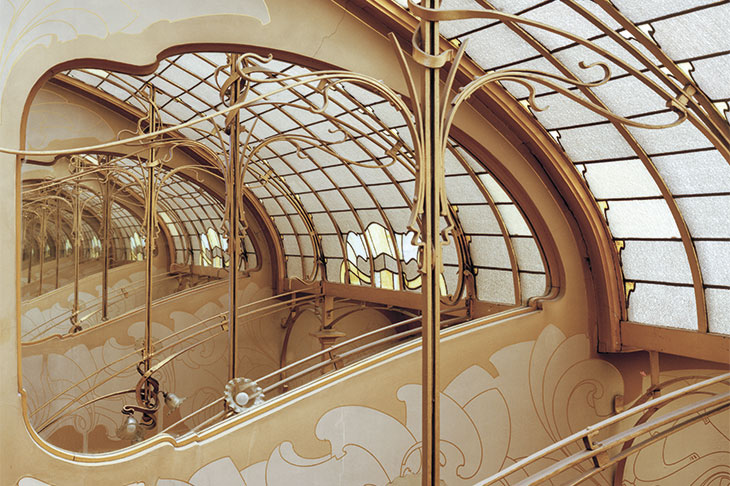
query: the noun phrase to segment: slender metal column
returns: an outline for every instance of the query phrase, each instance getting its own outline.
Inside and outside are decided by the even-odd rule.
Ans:
[[[110,226],[111,214],[111,201],[110,182],[107,176],[102,185],[101,195],[102,199],[102,231],[103,235],[102,248],[102,262],[103,266],[102,271],[102,320],[108,320],[108,281],[109,259]],[[100,160],[100,163],[106,163],[106,156]]]
[[[27,282],[28,284],[31,282],[32,270],[32,258],[33,252],[32,239],[29,243],[28,257],[29,257]]]
[[[145,325],[144,348],[144,371],[149,370],[151,365],[150,356],[152,352],[151,333],[152,283],[152,279],[155,238],[155,176],[155,169],[158,164],[156,157],[157,150],[153,146],[149,152],[149,156],[146,166],[147,172],[145,210],[145,233],[146,237],[145,246]],[[150,86],[150,93],[148,115],[148,130],[151,132],[155,131],[157,122],[156,118],[155,91],[154,87]]]
[[[238,195],[240,190],[240,130],[239,109],[229,119],[228,129],[230,137],[229,150],[229,161],[226,194],[229,211],[228,218],[229,234],[228,238],[229,268],[229,320],[228,324],[229,342],[229,371],[228,376],[229,380],[237,377],[237,368],[236,364],[237,358],[237,295],[238,265],[240,258],[240,248]],[[238,103],[241,90],[241,79],[235,73],[239,55],[232,54],[229,58],[229,67],[231,76],[235,78],[230,87],[230,100],[231,105]]]
[[[77,179],[74,184],[73,201],[73,232],[74,242],[73,246],[74,250],[74,298],[72,314],[72,332],[78,331],[79,295],[80,252],[81,214],[81,207],[79,181]]]
[[[440,279],[441,257],[440,227],[441,201],[440,197],[443,169],[442,155],[440,151],[441,125],[439,91],[439,69],[427,67],[425,72],[423,93],[424,129],[424,155],[419,167],[419,176],[426,180],[426,196],[421,231],[424,244],[422,272],[423,316],[422,370],[422,486],[438,486],[440,482],[440,418],[439,399]],[[424,21],[421,32],[425,52],[435,57],[438,53],[439,30],[437,22]],[[438,8],[440,0],[426,0],[428,8]]]
[[[57,290],[59,286],[60,266],[60,260],[61,242],[60,244],[61,233],[60,224],[61,226],[60,209],[60,202],[56,200],[56,216],[55,220],[56,224],[56,231],[55,248],[56,246],[55,254],[56,252],[55,258],[56,262],[55,269],[55,287]]]
[[[45,204],[41,211],[40,232],[40,241],[39,246],[40,250],[39,271],[39,295],[43,294],[43,276],[44,268],[45,252],[47,224],[47,220],[48,214],[47,208]]]

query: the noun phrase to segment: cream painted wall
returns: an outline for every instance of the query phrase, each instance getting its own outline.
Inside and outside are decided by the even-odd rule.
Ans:
[[[48,68],[77,57],[107,59],[134,64],[149,64],[161,50],[173,45],[202,42],[260,45],[313,57],[373,76],[403,92],[402,78],[394,63],[382,61],[394,56],[386,39],[326,0],[296,2],[273,0],[267,2],[270,21],[265,24],[255,18],[240,16],[197,17],[173,22],[162,22],[139,34],[111,33],[101,38],[85,36],[36,48],[16,61],[4,90],[0,131],[0,145],[17,147],[20,139],[20,118],[31,87]],[[203,465],[237,450],[236,465],[241,468],[266,459],[279,443],[291,439],[306,457],[318,457],[328,453],[329,445],[314,438],[312,427],[325,412],[346,404],[378,407],[379,411],[405,421],[403,405],[394,398],[401,385],[418,382],[418,356],[414,353],[380,366],[378,371],[355,377],[336,387],[322,388],[303,403],[301,398],[274,416],[262,415],[256,424],[237,431],[239,426],[204,444],[189,445],[175,452],[169,445],[156,446],[150,453],[115,459],[110,457],[81,473],[77,461],[58,458],[41,450],[28,433],[21,419],[22,401],[12,372],[2,381],[2,423],[8,424],[0,439],[5,452],[0,482],[12,484],[27,474],[57,484],[103,484],[112,478],[115,484],[129,484],[140,480],[152,486],[158,477],[188,479]],[[479,344],[473,352],[454,348],[453,352],[470,362],[463,362],[461,367],[445,363],[444,385],[467,367],[479,362],[489,369],[484,359],[503,347],[535,340],[547,323],[554,323],[566,337],[587,333],[588,312],[581,248],[563,214],[563,209],[530,166],[496,129],[481,119],[472,117],[471,124],[461,126],[494,150],[499,162],[509,169],[542,208],[544,219],[549,220],[559,251],[551,269],[563,275],[563,294],[555,302],[546,302],[542,313],[506,323],[479,336],[487,345]],[[6,293],[1,317],[0,357],[5,368],[14,370],[16,357],[15,299]],[[0,211],[1,242],[8,248],[15,248],[14,233],[15,221],[14,198]],[[13,157],[3,156],[0,160],[5,194],[14,195],[15,162]],[[0,281],[4,288],[14,288],[16,274],[8,271]],[[3,267],[14,268],[12,253],[7,252]],[[176,2],[175,9],[185,9]],[[501,332],[508,325],[511,332]]]
[[[1,484],[29,486],[33,477],[52,485],[138,484],[164,486],[219,484],[244,485],[261,484],[266,472],[272,484],[316,484],[302,475],[313,471],[328,484],[351,484],[363,478],[382,486],[411,470],[418,439],[418,382],[420,378],[420,357],[412,345],[381,355],[365,365],[332,374],[291,395],[270,401],[250,416],[238,416],[212,430],[177,442],[162,438],[143,454],[146,444],[109,456],[64,455],[32,437],[22,419],[23,397],[18,392],[17,297],[9,291],[0,295],[0,365],[5,371],[0,379]],[[559,296],[543,303],[540,311],[510,316],[487,325],[449,331],[443,345],[442,379],[445,429],[454,434],[452,445],[445,446],[447,484],[470,484],[479,477],[582,426],[608,415],[613,395],[623,391],[622,375],[594,352],[594,325],[584,248],[560,199],[507,137],[472,110],[461,117],[457,125],[488,148],[504,171],[508,172],[539,209],[556,247],[550,265],[560,284]],[[402,91],[402,80],[391,61],[394,57],[386,39],[327,0],[266,0],[266,16],[260,0],[231,3],[229,8],[253,15],[211,15],[222,11],[219,3],[158,1],[151,17],[139,16],[130,24],[111,23],[110,30],[90,30],[80,16],[72,18],[82,35],[77,36],[64,28],[63,35],[22,54],[4,55],[3,61],[12,65],[2,92],[0,146],[19,147],[21,115],[32,86],[49,68],[76,58],[98,58],[139,65],[151,63],[159,51],[174,45],[210,42],[257,45],[308,56],[373,76]],[[0,289],[17,289],[16,257],[16,158],[4,155],[0,157],[0,192],[6,199],[0,207],[0,245],[7,250],[0,255]],[[117,4],[102,10],[101,18],[115,17]],[[7,19],[8,3],[3,3],[0,18]],[[31,0],[30,5],[37,8],[40,0]],[[496,411],[485,417],[484,410]]]
[[[73,305],[74,286],[72,282],[32,299],[21,302],[21,337],[23,341],[37,340],[51,334],[65,334],[71,326],[68,321]],[[143,294],[140,300],[140,283],[144,289],[144,262],[133,262],[109,270],[109,293],[112,306],[110,316],[117,316],[140,305],[144,301]],[[79,301],[81,306],[88,302],[92,306],[100,302],[102,288],[101,283],[100,263],[96,263],[93,267],[94,273],[79,279]],[[85,321],[83,327],[98,323],[99,319],[95,317],[90,321]],[[51,330],[47,324],[53,318],[53,324],[59,324]],[[82,312],[82,316],[93,311]],[[126,292],[134,292],[125,297]]]

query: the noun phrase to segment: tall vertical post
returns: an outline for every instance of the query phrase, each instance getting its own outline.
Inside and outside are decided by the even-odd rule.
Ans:
[[[39,295],[42,295],[43,291],[43,277],[44,267],[45,253],[47,225],[48,212],[45,203],[41,211],[40,232],[39,255],[40,253],[39,270]]]
[[[60,224],[61,226],[60,207],[60,201],[56,200],[56,212],[55,223],[56,227],[55,242],[55,258],[56,262],[55,269],[55,287],[57,290],[59,286],[60,268],[60,259],[61,245],[60,241],[61,235],[61,231]]]
[[[101,190],[102,204],[102,233],[103,237],[102,246],[102,299],[101,304],[102,320],[108,320],[108,281],[109,259],[110,224],[111,216],[111,194],[109,177],[107,176],[103,181]],[[104,156],[99,162],[104,163],[108,160]]]
[[[73,259],[74,269],[74,297],[72,315],[72,328],[73,332],[79,330],[78,322],[79,304],[79,285],[80,261],[81,207],[79,182],[77,178],[74,183],[73,202],[73,235],[74,241],[73,245],[74,253]]]
[[[424,153],[419,168],[419,176],[425,179],[426,187],[425,202],[421,231],[423,240],[422,283],[423,305],[422,380],[422,486],[438,486],[440,482],[440,421],[439,399],[440,295],[441,244],[440,239],[441,190],[443,167],[442,155],[440,150],[441,126],[439,90],[439,68],[426,67],[423,92],[424,128]],[[439,39],[439,28],[437,22],[425,21],[421,23],[421,34],[425,52],[433,56],[438,55]],[[425,0],[426,7],[434,9],[439,8],[440,0]]]
[[[146,236],[145,247],[145,325],[144,348],[144,371],[149,370],[151,365],[151,354],[152,350],[151,337],[152,278],[155,238],[155,175],[155,168],[158,163],[156,159],[156,149],[153,145],[149,152],[146,167],[147,172],[146,177],[145,222],[145,232]],[[148,114],[148,129],[150,133],[155,131],[157,125],[154,87],[149,85],[150,92]]]
[[[32,275],[32,264],[33,248],[33,244],[32,239],[31,239],[28,244],[29,244],[28,251],[28,270],[27,283],[30,284]]]
[[[239,217],[238,196],[240,189],[240,127],[239,110],[235,110],[229,118],[227,127],[230,136],[229,151],[229,161],[227,179],[227,191],[226,195],[229,212],[228,216],[229,236],[228,246],[229,260],[229,321],[228,325],[229,341],[229,359],[228,376],[229,380],[235,378],[237,374],[237,355],[236,351],[237,345],[237,318],[238,302],[237,295],[238,265],[240,258]],[[230,54],[229,59],[229,69],[233,79],[230,89],[229,101],[231,105],[238,103],[241,90],[241,78],[236,75],[236,65],[240,56],[236,54]]]

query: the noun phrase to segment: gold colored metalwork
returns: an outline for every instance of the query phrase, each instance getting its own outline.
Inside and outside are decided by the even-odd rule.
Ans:
[[[726,373],[685,387],[660,397],[649,400],[571,435],[523,459],[480,482],[475,486],[489,486],[504,480],[518,471],[523,471],[529,466],[553,453],[579,442],[584,444],[584,450],[571,455],[536,473],[531,470],[529,477],[516,484],[524,486],[541,484],[576,465],[588,460],[593,461],[593,466],[566,484],[575,485],[581,484],[599,472],[617,463],[624,461],[628,456],[693,424],[730,408],[730,392],[722,393],[713,393],[708,390],[710,386],[721,383],[727,384],[730,379],[730,373]],[[654,419],[649,419],[646,414],[651,414],[668,403],[696,393],[706,397]],[[644,413],[637,424],[627,430],[595,443],[596,436],[608,428],[642,412]],[[619,446],[623,447],[620,452],[612,454]],[[637,442],[638,437],[647,436],[643,441]]]
[[[171,169],[158,182],[156,172],[165,162],[158,160],[158,150],[194,143],[171,139],[177,131],[226,115],[225,127],[229,132],[227,165],[218,161],[211,173],[226,174],[226,221],[229,244],[229,292],[231,303],[228,315],[229,351],[229,379],[236,376],[236,324],[239,308],[236,301],[241,237],[245,229],[241,185],[248,169],[262,182],[279,188],[282,194],[291,194],[290,202],[307,222],[315,253],[316,264],[305,281],[315,280],[324,262],[313,223],[284,182],[254,161],[258,152],[274,143],[285,142],[293,146],[299,156],[303,151],[302,146],[309,145],[339,158],[344,164],[365,167],[388,167],[384,164],[370,165],[344,159],[315,137],[278,135],[255,144],[241,144],[240,109],[272,103],[269,97],[305,85],[314,89],[322,103],[303,108],[326,117],[347,140],[359,129],[337,121],[325,113],[331,97],[328,93],[342,83],[353,83],[378,93],[401,114],[414,142],[413,153],[416,187],[409,226],[415,233],[413,243],[419,246],[423,301],[423,342],[422,347],[423,421],[422,468],[423,485],[439,483],[439,343],[441,327],[441,246],[453,237],[464,255],[469,243],[458,228],[456,211],[449,205],[445,192],[444,154],[448,147],[448,136],[457,110],[478,90],[490,83],[511,80],[528,88],[531,108],[540,110],[535,97],[535,85],[546,86],[621,126],[657,129],[675,126],[688,118],[688,105],[695,93],[685,88],[677,97],[669,94],[628,64],[591,42],[569,33],[535,21],[495,11],[439,10],[439,0],[426,0],[423,7],[409,1],[410,10],[422,21],[413,38],[413,57],[425,69],[424,84],[420,90],[396,38],[392,37],[410,94],[410,108],[394,90],[367,76],[340,71],[322,71],[292,76],[274,75],[261,66],[268,59],[252,54],[229,56],[228,78],[220,88],[222,97],[229,104],[226,108],[175,126],[162,127],[157,116],[154,96],[150,96],[146,132],[116,141],[85,148],[51,152],[15,151],[2,148],[0,152],[28,155],[66,155],[138,144],[148,150],[145,197],[146,273],[146,321],[142,376],[137,388],[138,406],[132,409],[142,412],[145,424],[154,424],[158,386],[152,374],[173,359],[174,355],[152,365],[151,306],[151,270],[156,228],[156,188],[174,173],[188,168]],[[677,119],[667,124],[649,125],[616,115],[596,101],[582,98],[565,88],[564,84],[584,89],[604,85],[611,77],[606,63],[580,64],[581,69],[600,68],[604,74],[598,82],[585,83],[573,78],[530,70],[504,70],[483,75],[464,86],[451,98],[451,94],[465,47],[463,42],[456,51],[439,52],[438,21],[483,18],[538,28],[567,38],[594,51],[628,71],[666,100],[668,107],[677,114]],[[78,286],[80,208],[77,180],[75,184],[74,215],[75,263]],[[459,293],[452,299],[457,301],[466,280],[475,278],[467,259],[461,262]],[[401,143],[386,148],[393,162],[410,158]],[[252,89],[253,83],[278,83],[277,87],[262,95]],[[450,61],[451,65],[443,87],[440,82],[440,71]],[[199,143],[196,148],[205,152],[214,160],[219,155]],[[300,104],[279,102],[278,106],[302,109]],[[78,291],[77,287],[73,316],[78,316]],[[370,274],[375,275],[371,249]],[[519,284],[516,280],[515,296],[520,299]],[[447,222],[446,229],[440,230],[442,217]],[[263,79],[252,74],[270,74]],[[214,122],[216,136],[222,137]],[[33,262],[29,256],[29,274]]]
[[[237,369],[238,291],[238,278],[240,254],[241,228],[241,221],[244,221],[241,185],[242,181],[240,143],[241,131],[239,115],[239,109],[228,113],[224,128],[229,132],[230,138],[226,177],[226,204],[229,263],[229,297],[228,334],[229,338],[228,349],[228,377],[229,383],[237,377]],[[239,66],[239,55],[232,54],[228,56],[230,76],[221,88],[221,99],[225,102],[226,96],[233,106],[246,94],[244,90],[247,86],[237,70]]]

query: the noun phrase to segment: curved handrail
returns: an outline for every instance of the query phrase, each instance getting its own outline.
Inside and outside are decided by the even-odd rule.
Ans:
[[[97,266],[101,266],[101,257],[83,259],[78,263],[85,268],[81,272],[80,278],[86,278],[98,272],[96,270],[89,272],[90,267],[92,269]],[[71,278],[71,280],[56,288],[51,289],[47,291],[31,297],[28,295],[21,297],[21,304],[30,304],[49,294],[57,291],[66,285],[73,282],[72,277],[65,276],[64,279]],[[39,285],[39,278],[34,278],[30,281],[21,282],[21,292],[25,293],[27,289]],[[67,261],[59,266],[59,270],[68,270],[74,266],[72,262]],[[50,268],[44,270],[44,280],[46,276],[51,277],[55,270],[55,266],[50,264]],[[46,259],[43,263],[55,262],[55,259]]]
[[[594,467],[584,472],[577,478],[566,484],[577,485],[603,470],[661,439],[714,414],[730,408],[730,392],[720,394],[716,394],[651,420],[644,422],[596,443],[594,440],[600,432],[628,418],[651,409],[658,408],[669,402],[707,388],[718,383],[730,381],[730,373],[725,373],[715,377],[690,385],[660,397],[652,399],[573,434],[519,461],[478,483],[474,486],[490,486],[550,455],[575,443],[582,443],[585,449],[561,460],[516,484],[522,486],[539,484],[587,460],[593,460]],[[609,456],[610,450],[675,421],[678,422],[667,429],[652,435],[648,438],[621,451],[613,456]]]
[[[93,385],[55,412],[36,429],[40,432],[61,418],[66,410],[79,400],[126,371],[136,367],[140,361],[136,358],[133,362],[116,371]],[[302,305],[319,297],[315,293],[296,298],[287,300],[255,309],[239,314],[239,317],[252,317],[261,318],[276,313],[293,305]],[[139,348],[86,376],[56,395],[34,410],[30,415],[33,416],[69,391],[122,361],[138,354],[143,348]],[[189,335],[184,336],[161,348],[156,350],[151,354],[149,358],[157,357],[166,351],[207,332],[227,324],[227,319],[204,327]],[[166,342],[170,338],[180,336],[183,332],[197,328],[203,323],[207,323],[226,316],[224,312],[197,322],[160,339],[156,343]],[[269,297],[253,302],[239,306],[239,310],[298,292],[294,291]],[[187,350],[206,342],[213,337],[223,334],[223,332],[218,332],[212,336],[208,336],[186,348]],[[161,361],[167,364],[169,356]],[[173,353],[174,358],[182,352]],[[93,403],[98,400],[90,400],[87,404]]]
[[[32,337],[27,339],[29,341],[39,340],[45,333],[64,323],[75,315],[78,316],[84,312],[91,311],[87,314],[77,319],[79,324],[89,319],[93,316],[101,312],[102,296],[94,296],[92,299],[82,302],[78,311],[74,314],[73,309],[67,309],[62,313],[51,318],[36,326],[22,334],[21,339],[43,327],[43,329]],[[108,300],[108,305],[113,305],[128,298],[130,294],[137,294],[145,289],[144,280],[139,281],[134,281],[127,285],[111,290],[108,295],[112,299]],[[158,284],[161,282],[177,278],[177,276],[164,273],[153,276],[153,280]]]
[[[682,377],[673,378],[650,387],[648,391],[634,402],[633,407],[642,404],[658,395],[663,389],[674,384],[694,380],[705,380],[709,376],[684,376]],[[668,405],[671,402],[666,402],[659,406],[646,410],[635,423],[634,426],[640,425],[646,422],[664,406]],[[621,486],[623,483],[623,479],[626,463],[626,459],[618,461],[613,482],[614,486]],[[623,443],[622,452],[632,447],[633,439]],[[689,393],[685,396],[692,394],[702,394],[707,392],[698,391]]]
[[[180,343],[197,336],[215,327],[226,323],[220,319],[225,319],[228,312],[222,312],[189,325],[184,328],[167,335],[154,342],[158,345],[170,339],[202,326],[202,325],[215,320],[220,320],[214,326],[206,327],[180,339],[162,348],[156,350],[150,357],[153,357]],[[47,406],[52,402],[83,383],[97,376],[123,360],[139,354],[144,349],[140,347],[94,371],[94,372],[73,383],[38,407],[30,413],[31,417]],[[248,307],[282,297],[288,296],[299,291],[293,291],[272,296],[239,306],[239,311]],[[117,376],[122,372],[136,365],[136,360],[133,364],[119,371],[113,376]],[[251,313],[239,314],[239,317],[245,317]]]
[[[292,381],[333,366],[347,358],[380,346],[392,341],[403,340],[420,333],[423,329],[420,324],[421,316],[415,316],[362,334],[314,353],[284,367],[271,372],[255,380],[258,385],[263,387],[263,394],[269,393]],[[160,432],[167,433],[218,404],[224,405],[225,401],[224,396],[219,398],[199,409],[181,418]],[[340,354],[335,354],[336,351],[363,341],[374,336],[393,330],[399,327],[409,326],[418,322],[418,327],[414,327],[356,347]],[[304,365],[319,358],[319,361],[295,373],[263,386],[265,382],[282,375],[293,369]],[[178,435],[187,435],[203,428],[216,422],[206,418],[206,421]],[[441,321],[442,328],[461,322],[466,318],[458,317]],[[226,418],[226,414],[217,414],[218,419]],[[327,355],[329,359],[321,359]],[[452,308],[447,312],[453,312]]]

